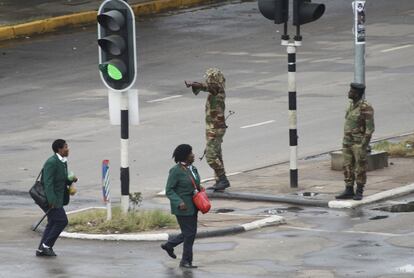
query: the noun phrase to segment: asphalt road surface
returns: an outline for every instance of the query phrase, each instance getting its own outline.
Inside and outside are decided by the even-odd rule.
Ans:
[[[204,148],[204,106],[206,94],[195,97],[184,85],[184,80],[200,81],[206,68],[214,66],[221,68],[227,79],[227,109],[237,112],[228,121],[229,128],[224,139],[224,160],[228,173],[254,168],[289,159],[288,134],[287,61],[285,47],[280,46],[280,27],[260,16],[256,2],[237,2],[148,18],[138,18],[137,27],[139,104],[141,124],[130,128],[130,153],[131,191],[141,191],[147,196],[164,189],[167,172],[172,165],[171,155],[175,146],[181,143],[192,144],[197,155],[201,155]],[[119,196],[119,127],[109,125],[107,92],[98,75],[96,29],[91,26],[54,34],[5,43],[1,44],[0,137],[1,189],[26,191],[51,151],[51,142],[57,138],[67,139],[71,150],[69,166],[79,178],[79,198],[93,197],[99,200],[101,179],[100,166],[103,159],[110,159],[113,196]],[[340,147],[348,84],[353,80],[353,16],[349,1],[319,1],[327,4],[327,12],[319,21],[303,26],[303,46],[298,49],[298,114],[299,156],[302,157]],[[376,138],[413,131],[414,98],[412,92],[412,74],[414,70],[414,2],[410,0],[393,1],[369,1],[367,5],[367,98],[375,108]],[[205,161],[196,163],[203,178],[211,177],[212,173]]]

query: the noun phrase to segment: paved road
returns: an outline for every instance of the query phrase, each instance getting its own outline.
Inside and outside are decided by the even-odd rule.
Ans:
[[[217,66],[223,69],[228,81],[228,93],[227,108],[237,112],[228,122],[229,128],[224,141],[224,157],[228,172],[235,172],[289,159],[285,48],[279,45],[279,28],[259,15],[256,2],[245,2],[192,10],[171,15],[140,19],[137,24],[138,60],[141,125],[132,128],[130,134],[131,190],[151,194],[164,188],[166,174],[172,163],[170,158],[172,150],[177,144],[186,142],[193,145],[197,154],[201,154],[204,147],[204,109],[205,95],[194,96],[183,85],[184,80],[200,80],[206,67]],[[119,127],[108,125],[107,93],[98,77],[96,31],[94,26],[50,35],[6,43],[1,48],[0,133],[1,189],[25,190],[37,174],[44,160],[51,153],[50,146],[53,139],[60,137],[67,139],[71,147],[70,166],[80,178],[80,197],[98,197],[100,190],[100,163],[102,159],[111,159],[113,194],[119,194]],[[341,138],[347,87],[353,76],[352,11],[346,1],[324,1],[328,4],[326,15],[318,21],[303,28],[303,45],[298,52],[298,103],[299,153],[301,157],[339,147]],[[367,8],[368,26],[367,65],[367,96],[376,109],[377,137],[412,131],[413,100],[412,89],[414,21],[414,3],[409,0],[394,1],[370,1]],[[197,163],[203,178],[210,177],[212,173],[204,162]],[[269,124],[248,128],[243,127],[264,122]],[[155,101],[170,96],[180,96],[164,101]]]
[[[39,236],[28,230],[27,224],[35,219],[33,211],[23,210],[0,210],[0,217],[7,220],[7,225],[0,226],[0,277],[32,277],[94,277],[151,277],[155,278],[190,277],[198,278],[211,277],[227,278],[242,277],[331,278],[335,277],[342,278],[348,277],[369,278],[374,277],[389,278],[393,277],[404,278],[412,277],[414,270],[413,258],[414,254],[414,241],[412,225],[414,213],[390,213],[365,209],[346,211],[329,210],[324,208],[304,208],[271,204],[244,203],[216,201],[221,208],[233,208],[236,214],[252,214],[277,213],[285,217],[288,224],[233,236],[196,240],[194,248],[194,262],[201,267],[193,271],[182,271],[177,266],[178,262],[169,258],[159,247],[160,242],[113,242],[85,241],[61,239],[57,242],[55,249],[59,256],[51,260],[34,257],[34,248],[39,240]],[[181,246],[176,251],[181,257]],[[387,217],[382,219],[372,220],[379,216]],[[412,196],[401,200],[414,200]]]

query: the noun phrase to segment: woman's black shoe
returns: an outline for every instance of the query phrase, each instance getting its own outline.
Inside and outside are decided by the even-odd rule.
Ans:
[[[57,256],[54,251],[50,248],[41,247],[37,250],[36,251],[36,256],[37,256],[41,257],[39,256],[52,257]]]
[[[194,265],[191,264],[193,263],[185,262],[180,262],[180,265],[178,265],[182,268],[194,269],[198,267]]]
[[[161,244],[161,248],[166,251],[169,256],[174,259],[176,259],[177,258],[174,252],[174,248],[171,247],[166,244]]]

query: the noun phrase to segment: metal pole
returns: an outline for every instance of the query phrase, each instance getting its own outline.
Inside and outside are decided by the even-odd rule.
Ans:
[[[355,49],[354,72],[354,82],[358,83],[365,84],[365,0],[361,1],[355,1],[352,3],[353,7],[354,17],[354,40]]]
[[[296,43],[289,43],[287,47],[288,59],[288,84],[289,106],[289,131],[290,153],[290,188],[298,188],[298,180],[297,157],[297,144],[298,142],[297,131],[296,92]]]
[[[129,164],[128,160],[129,130],[128,94],[128,91],[123,91],[121,97],[121,167],[120,171],[121,189],[121,210],[123,213],[127,213],[129,209]]]

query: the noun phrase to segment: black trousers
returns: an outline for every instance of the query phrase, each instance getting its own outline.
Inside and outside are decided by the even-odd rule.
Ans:
[[[68,224],[68,219],[65,211],[63,207],[61,208],[54,208],[50,209],[50,210],[47,217],[48,219],[48,223],[43,234],[39,247],[43,243],[49,247],[53,247],[60,234]]]
[[[167,245],[171,247],[175,247],[180,244],[184,243],[183,249],[182,262],[187,262],[192,263],[193,259],[193,245],[197,231],[197,214],[191,216],[176,216],[178,222],[181,230],[181,234],[175,236],[168,239]]]

